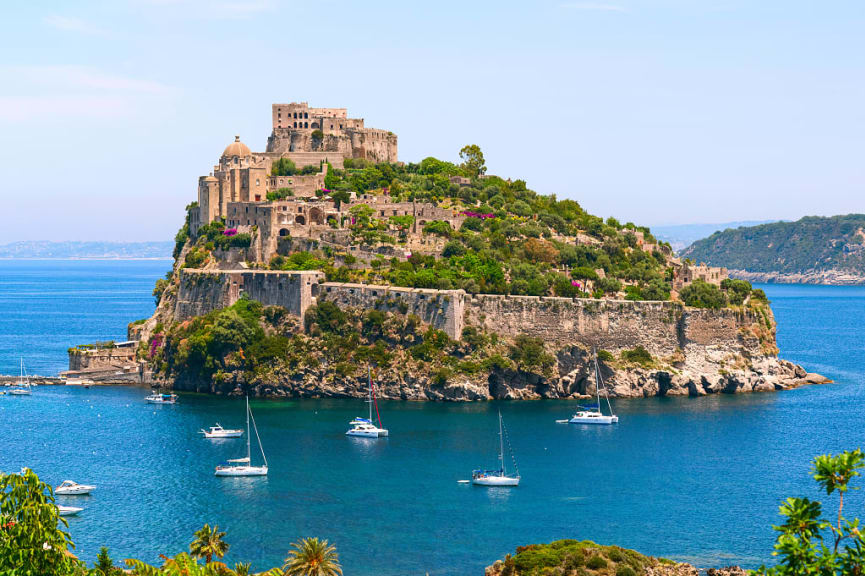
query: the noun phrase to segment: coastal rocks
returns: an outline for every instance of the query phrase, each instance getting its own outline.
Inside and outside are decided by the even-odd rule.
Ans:
[[[729,270],[731,277],[746,280],[755,283],[784,283],[830,285],[865,285],[865,276],[858,271],[833,270],[815,270],[803,273],[755,272],[743,270]]]

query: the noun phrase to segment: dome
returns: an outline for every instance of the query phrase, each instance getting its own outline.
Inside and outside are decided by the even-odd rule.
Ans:
[[[251,152],[248,146],[241,142],[239,136],[235,136],[235,141],[225,148],[222,157],[231,157],[236,156],[241,157],[250,156]]]

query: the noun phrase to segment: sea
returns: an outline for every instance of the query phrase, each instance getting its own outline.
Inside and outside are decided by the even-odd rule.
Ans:
[[[92,496],[62,498],[62,503],[85,508],[68,526],[79,556],[90,563],[104,544],[116,560],[133,557],[149,562],[187,550],[194,531],[206,523],[225,529],[229,563],[249,560],[257,571],[280,565],[292,543],[302,537],[320,536],[336,546],[347,576],[482,575],[484,568],[521,545],[570,538],[613,544],[706,567],[771,564],[778,505],[790,495],[823,499],[829,514],[837,502],[818,491],[810,475],[812,457],[865,445],[865,287],[765,285],[777,318],[781,356],[834,379],[834,383],[777,393],[613,401],[619,425],[593,428],[555,423],[573,412],[574,401],[457,403],[379,402],[388,439],[370,440],[345,437],[348,421],[368,409],[362,400],[251,400],[270,472],[266,478],[215,478],[214,465],[245,454],[245,440],[205,441],[198,431],[218,422],[227,427],[244,427],[244,400],[183,393],[175,406],[153,406],[142,401],[148,391],[135,387],[77,388],[40,385],[31,397],[0,396],[0,470],[15,472],[26,465],[54,486],[67,479],[98,485]],[[67,347],[95,340],[124,340],[127,323],[153,311],[152,285],[171,267],[169,261],[0,261],[0,373],[17,373],[20,357],[30,373],[52,375],[65,368]],[[505,465],[518,468],[522,481],[518,488],[481,488],[459,483],[476,468],[497,466],[499,411],[514,455]],[[862,491],[852,494],[845,511],[863,516]],[[253,462],[262,458],[253,441]]]

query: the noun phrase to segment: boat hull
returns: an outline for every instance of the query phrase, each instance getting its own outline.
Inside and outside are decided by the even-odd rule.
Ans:
[[[609,425],[618,423],[618,416],[593,416],[589,417],[583,416],[575,416],[567,421],[571,424],[605,425]]]
[[[519,485],[520,478],[504,476],[489,476],[472,479],[472,484],[480,486],[489,486],[494,487],[498,486],[503,487],[515,487]]]
[[[385,429],[378,429],[376,430],[350,430],[346,432],[347,437],[348,436],[370,438],[387,437],[389,432]]]
[[[11,390],[8,394],[15,395],[22,395],[20,396],[27,395],[31,395],[31,392],[28,390]]]
[[[217,467],[214,476],[231,477],[267,476],[268,471],[268,466],[231,466],[229,467]]]
[[[239,431],[229,431],[212,433],[210,432],[204,432],[205,438],[213,439],[230,438],[238,438],[243,435],[243,431],[237,430]]]
[[[57,506],[59,516],[72,516],[76,515],[82,511],[83,511],[83,508],[75,507]]]
[[[58,488],[54,491],[56,495],[62,495],[66,496],[77,495],[89,495],[91,491],[95,490],[95,486],[77,486],[70,488]]]

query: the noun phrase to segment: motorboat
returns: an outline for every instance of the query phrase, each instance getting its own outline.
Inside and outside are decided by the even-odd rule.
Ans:
[[[25,373],[23,363],[23,358],[20,361],[20,372],[18,381],[13,386],[9,393],[11,395],[15,395],[22,396],[26,395],[28,396],[32,394],[31,389],[31,385]]]
[[[243,458],[233,459],[228,460],[226,464],[215,467],[215,476],[232,477],[266,476],[268,472],[268,466],[261,442],[249,404],[247,396],[246,401],[246,410],[247,424],[246,428],[247,436],[247,456]],[[262,466],[251,466],[251,453],[250,420],[256,436],[263,462]]]
[[[83,508],[70,506],[57,505],[58,512],[59,516],[73,516],[83,511]]]
[[[500,467],[496,470],[484,470],[482,469],[474,470],[472,474],[472,484],[481,486],[500,487],[514,487],[519,485],[520,477],[509,441],[508,442],[509,452],[514,465],[515,472],[510,474],[506,470],[504,455],[505,433],[501,412],[499,412],[499,426],[500,448],[498,457],[500,462]]]
[[[567,422],[573,424],[608,425],[618,423],[618,417],[613,413],[608,394],[604,385],[599,366],[597,352],[595,352],[594,361],[594,366],[596,382],[596,403],[592,405],[579,406],[577,411]],[[603,414],[601,410],[601,399],[600,392],[603,388],[606,402],[610,411],[610,415]]]
[[[224,429],[218,422],[215,426],[211,426],[209,430],[199,430],[206,438],[216,439],[221,438],[237,438],[243,435],[243,429]]]
[[[96,486],[79,484],[70,480],[65,480],[53,491],[57,495],[86,495],[97,488]]]
[[[356,417],[350,423],[350,428],[346,433],[347,436],[370,438],[388,437],[388,430],[382,427],[380,415],[377,404],[377,400],[374,394],[371,376],[371,371],[368,371],[369,397],[367,401],[369,405],[369,418]],[[375,406],[376,414],[378,417],[378,427],[373,422],[373,413],[372,415],[373,406]]]
[[[164,394],[166,393],[153,393],[145,398],[146,402],[156,404],[176,404],[178,397],[176,394],[172,393]]]

